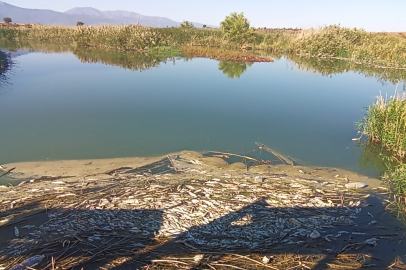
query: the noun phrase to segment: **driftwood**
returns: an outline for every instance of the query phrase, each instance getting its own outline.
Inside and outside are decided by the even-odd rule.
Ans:
[[[13,168],[11,169],[10,169],[1,175],[0,174],[0,178],[8,174],[17,168]]]
[[[209,151],[209,152],[222,155],[230,156],[234,156],[244,158],[258,163],[261,162],[257,160],[257,159],[243,155],[234,154],[230,153],[219,152],[215,151]]]
[[[259,148],[264,150],[270,153],[280,160],[283,164],[294,166],[295,166],[296,162],[292,159],[289,157],[287,157],[269,148],[263,144],[258,142],[254,142],[259,146]]]

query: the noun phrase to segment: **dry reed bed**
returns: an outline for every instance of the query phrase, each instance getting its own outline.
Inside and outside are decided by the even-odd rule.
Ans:
[[[363,63],[374,65],[379,65],[384,66],[388,65],[394,68],[404,68],[406,64],[406,40],[401,38],[388,35],[383,35],[375,33],[369,33],[363,30],[356,29],[342,28],[338,26],[330,26],[321,29],[302,31],[294,42],[290,45],[290,50],[299,54],[304,54],[322,57],[335,57],[349,59]]]
[[[85,26],[79,27],[45,26],[37,25],[31,28],[5,29],[0,30],[0,36],[18,41],[35,40],[45,42],[61,42],[68,44],[80,46],[101,47],[118,50],[145,50],[155,47],[178,47],[184,45],[220,46],[224,42],[219,31],[196,29],[166,28],[158,28],[144,27],[139,25],[87,27]]]
[[[252,48],[271,51],[289,52],[307,56],[327,58],[344,59],[373,66],[391,68],[406,68],[406,39],[399,37],[377,33],[370,33],[363,30],[346,28],[335,25],[326,27],[292,32],[280,31],[273,31],[269,33],[255,32],[250,41]],[[145,27],[137,25],[122,26],[80,27],[45,26],[36,25],[31,28],[0,28],[0,38],[4,38],[18,41],[35,40],[43,42],[60,42],[80,46],[102,47],[117,50],[145,50],[155,47],[166,47],[179,48],[183,46],[200,46],[230,48],[240,48],[239,44],[230,41],[217,29],[207,29],[157,28]]]

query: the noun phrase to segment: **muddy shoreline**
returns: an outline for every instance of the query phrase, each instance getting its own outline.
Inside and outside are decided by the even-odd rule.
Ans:
[[[8,269],[30,258],[39,259],[35,269],[124,269],[239,269],[298,269],[302,264],[311,269],[357,269],[368,266],[372,269],[383,269],[389,266],[403,265],[398,260],[405,261],[406,247],[404,225],[387,209],[387,192],[380,181],[339,169],[330,168],[278,165],[262,165],[246,168],[244,163],[227,164],[222,158],[204,157],[198,152],[184,151],[154,158],[37,162],[4,165],[5,169],[15,167],[14,175],[27,179],[18,186],[1,186],[0,192],[0,267]],[[368,187],[361,189],[348,189],[345,184],[354,182],[368,183]]]

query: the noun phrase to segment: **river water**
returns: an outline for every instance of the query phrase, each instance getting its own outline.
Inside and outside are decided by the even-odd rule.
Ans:
[[[402,92],[404,73],[400,71],[380,70],[354,65],[341,61],[326,61],[278,55],[273,63],[256,63],[252,64],[221,62],[203,58],[166,57],[133,53],[105,52],[91,49],[53,52],[18,50],[11,53],[13,67],[7,76],[7,82],[0,84],[0,164],[25,161],[72,159],[86,159],[160,155],[186,149],[200,151],[212,150],[244,154],[261,159],[270,158],[259,152],[255,142],[259,142],[276,151],[293,158],[300,164],[307,165],[338,167],[377,177],[382,171],[379,162],[375,161],[374,152],[351,140],[357,136],[356,122],[363,118],[367,107],[373,103],[377,94],[393,95],[396,89]]]

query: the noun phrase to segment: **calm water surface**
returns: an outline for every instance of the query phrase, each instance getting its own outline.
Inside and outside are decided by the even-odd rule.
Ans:
[[[14,70],[8,77],[8,84],[0,85],[0,164],[25,161],[68,159],[84,159],[158,155],[186,149],[199,151],[212,150],[239,153],[248,153],[257,148],[254,142],[260,142],[281,153],[297,159],[301,164],[339,167],[371,175],[377,174],[379,169],[365,165],[361,156],[364,149],[350,139],[358,136],[355,125],[365,115],[365,108],[372,104],[379,93],[393,95],[397,85],[352,71],[326,76],[317,71],[300,69],[294,62],[283,57],[272,63],[255,63],[251,65],[227,63],[206,59],[179,59],[158,64],[152,61],[152,68],[139,71],[122,68],[128,66],[124,57],[121,67],[113,60],[109,66],[107,60],[100,60],[94,56],[91,61],[83,55],[80,60],[74,53],[14,52]],[[250,152],[251,156],[258,157],[259,152]]]

